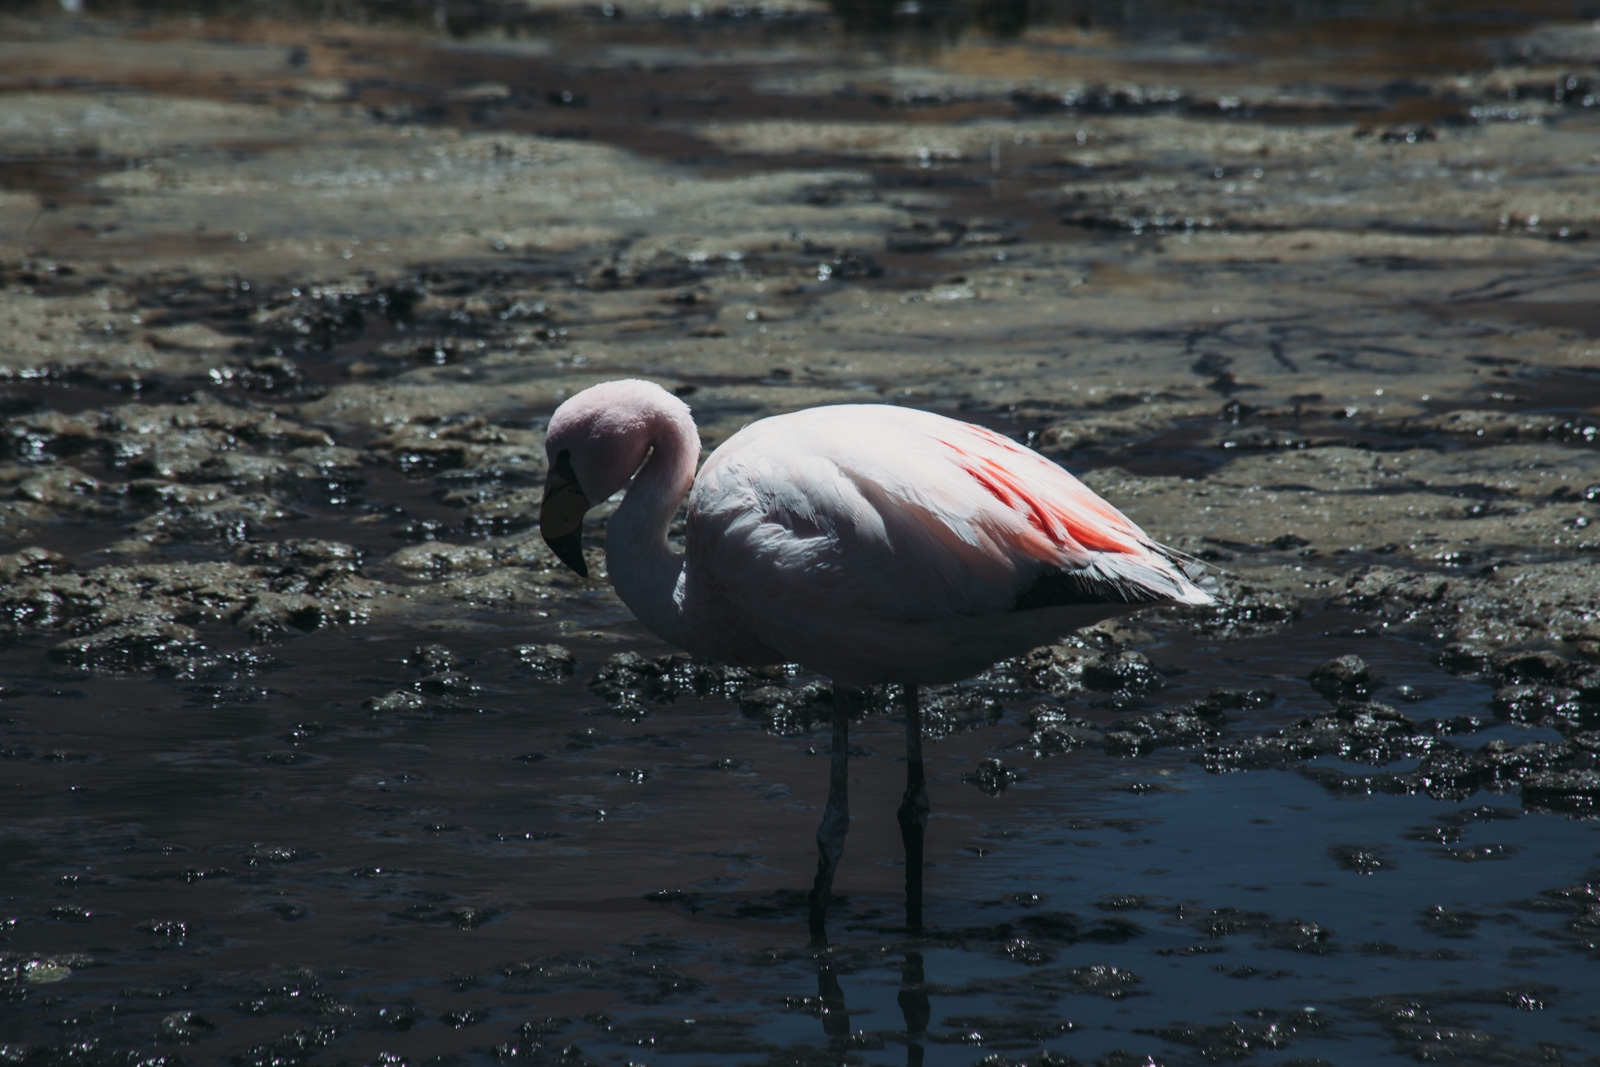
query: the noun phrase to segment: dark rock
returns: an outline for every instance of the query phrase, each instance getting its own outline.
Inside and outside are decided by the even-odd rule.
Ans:
[[[1215,773],[1276,768],[1287,768],[1299,761],[1321,754],[1310,739],[1278,731],[1271,735],[1248,738],[1235,742],[1207,746],[1198,758],[1208,772]]]
[[[629,651],[612,654],[589,684],[589,689],[610,703],[623,703],[627,702],[646,703],[669,699],[669,687],[665,680],[665,673],[661,665],[635,652]]]
[[[1220,739],[1223,735],[1221,714],[1203,700],[1138,716],[1119,718],[1111,724],[1107,734],[1108,750],[1117,755],[1133,755],[1159,748],[1197,744]]]
[[[1087,719],[1071,715],[1059,708],[1049,705],[1040,705],[1030,716],[1028,722],[1029,736],[1017,746],[1039,758],[1062,753],[1078,748],[1104,746],[1106,739],[1104,727]]]
[[[252,595],[235,618],[235,625],[247,632],[253,642],[264,643],[288,638],[298,633],[311,632],[332,621],[325,609],[324,603],[308,593],[284,593],[268,590]]]
[[[661,670],[664,685],[673,698],[680,693],[721,696],[726,699],[736,699],[746,689],[766,685],[787,685],[793,669],[782,666],[751,668],[729,666],[681,653],[673,653],[656,659],[654,663]]]
[[[272,542],[251,543],[239,547],[234,554],[236,559],[251,564],[284,568],[280,573],[286,576],[293,571],[313,568],[321,580],[325,581],[334,574],[347,574],[355,572],[359,567],[362,553],[356,547],[340,542],[321,539],[304,538]]]
[[[1477,675],[1488,669],[1489,663],[1489,652],[1481,647],[1457,642],[1446,645],[1439,655],[1438,660],[1440,666],[1449,673],[1457,675]]]
[[[1192,702],[1188,705],[1195,714],[1208,718],[1221,718],[1223,712],[1230,710],[1262,710],[1275,702],[1277,695],[1273,690],[1264,688],[1244,690],[1226,688],[1212,689],[1205,697]]]
[[[1012,781],[1020,777],[1019,773],[1009,768],[998,758],[987,758],[980,762],[975,770],[963,775],[963,780],[977,786],[982,792],[992,797],[1004,793]]]
[[[1566,739],[1571,744],[1587,753],[1600,755],[1600,731],[1590,730],[1569,734]]]
[[[1310,683],[1319,693],[1331,700],[1364,698],[1369,695],[1377,685],[1366,662],[1356,655],[1348,654],[1331,660],[1314,669],[1309,676]]]
[[[402,657],[402,662],[425,674],[435,674],[453,669],[464,665],[464,660],[444,645],[435,643],[417,646]]]
[[[1362,610],[1377,610],[1387,613],[1405,613],[1415,606],[1440,603],[1451,586],[1449,580],[1434,574],[1421,574],[1383,565],[1374,565],[1357,570],[1346,580],[1346,593],[1334,600],[1337,605]]]
[[[1373,846],[1343,843],[1328,846],[1326,851],[1330,858],[1341,868],[1365,875],[1397,867],[1398,863],[1383,856],[1384,846]]]
[[[74,567],[65,557],[39,546],[30,546],[10,555],[0,556],[0,583],[9,584],[24,578],[46,575],[68,573]]]
[[[1431,731],[1427,731],[1391,706],[1376,702],[1341,702],[1333,716],[1321,716],[1311,721],[1313,727],[1336,732],[1340,735],[1334,743],[1335,751],[1342,757],[1351,761],[1379,765],[1430,749],[1434,742]]]
[[[1439,905],[1435,905],[1423,910],[1417,921],[1420,926],[1439,937],[1454,938],[1463,938],[1470,937],[1483,917],[1474,913],[1450,909]]]
[[[1435,991],[1346,998],[1345,1008],[1380,1025],[1393,1039],[1395,1052],[1421,1063],[1460,1062],[1517,1064],[1539,1062],[1545,1058],[1541,1049],[1519,1047],[1498,1036],[1470,1025],[1484,1018],[1482,1005],[1504,1006],[1526,1011],[1542,1010],[1564,993],[1560,988],[1538,983],[1521,983],[1499,988],[1449,987]],[[1454,1005],[1470,1006],[1470,1013],[1455,1009]],[[1436,953],[1428,954],[1434,959],[1449,958]]]
[[[1433,854],[1439,857],[1465,863],[1474,863],[1489,860],[1503,860],[1512,858],[1523,850],[1523,846],[1510,844],[1484,844],[1474,846],[1447,848],[1434,850]]]
[[[1097,653],[1083,646],[1074,644],[1058,644],[1035,649],[1015,661],[1016,671],[1026,684],[1037,690],[1063,697],[1084,688],[1083,675],[1086,666],[1098,658]]]
[[[940,740],[953,734],[995,724],[1003,717],[1004,710],[998,701],[982,693],[962,688],[958,688],[922,696],[920,707],[923,737],[933,740]]]
[[[1600,704],[1600,671],[1586,666],[1578,666],[1567,679],[1569,685],[1576,690],[1580,701],[1591,704]]]
[[[1207,747],[1199,759],[1212,772],[1289,766],[1299,761],[1325,755],[1338,755],[1350,761],[1379,765],[1430,751],[1438,742],[1431,728],[1418,724],[1388,705],[1374,702],[1345,702],[1329,713],[1306,719],[1267,735]],[[1320,780],[1327,784],[1334,780],[1325,775]]]
[[[424,710],[426,702],[420,694],[405,690],[394,690],[381,696],[370,698],[361,704],[365,710],[377,714],[389,714],[411,712],[419,712]]]
[[[1127,758],[1138,756],[1150,751],[1155,747],[1148,735],[1135,731],[1111,729],[1106,732],[1104,748],[1109,755]]]
[[[1103,996],[1109,999],[1122,999],[1129,995],[1138,984],[1142,983],[1142,977],[1127,969],[1109,964],[1097,964],[1072,968],[1067,971],[1067,977],[1077,992]]]
[[[424,677],[416,683],[419,690],[425,693],[444,696],[466,696],[477,692],[481,689],[469,676],[457,671],[446,670]]]
[[[1586,768],[1537,774],[1522,782],[1522,795],[1524,806],[1538,810],[1553,810],[1585,815],[1600,814],[1600,770]]]
[[[177,920],[147,920],[136,925],[135,929],[172,941],[181,942],[187,937],[189,932],[187,923]]]
[[[1219,604],[1208,615],[1189,609],[1185,616],[1189,629],[1199,634],[1223,638],[1238,638],[1273,632],[1302,615],[1301,603],[1294,597],[1280,590],[1239,580],[1223,574],[1218,580],[1220,587]]]
[[[216,1031],[216,1025],[205,1018],[191,1011],[179,1011],[168,1015],[162,1019],[157,1029],[157,1039],[161,1041],[187,1043],[198,1041]]]
[[[1568,759],[1578,751],[1576,747],[1564,742],[1534,742],[1515,747],[1502,739],[1488,741],[1479,751],[1478,757],[1492,779],[1499,782],[1514,783],[1549,770],[1556,764]]]
[[[1564,683],[1569,676],[1575,673],[1573,664],[1555,653],[1548,651],[1517,650],[1494,655],[1491,662],[1496,674],[1506,683]]]
[[[1229,1062],[1245,1058],[1263,1050],[1280,1050],[1288,1047],[1296,1038],[1318,1034],[1326,1030],[1328,1023],[1315,1009],[1292,1011],[1263,1009],[1249,1013],[1253,1018],[1248,1021],[1231,1020],[1225,1024],[1205,1025],[1185,1024],[1171,1025],[1144,1031],[1168,1041],[1197,1049],[1200,1059],[1206,1062]],[[1309,1067],[1307,1060],[1279,1061],[1291,1062],[1299,1067]]]
[[[782,736],[797,736],[808,731],[820,722],[831,721],[832,711],[832,694],[827,686],[814,683],[792,688],[765,685],[746,691],[739,698],[740,710],[747,716],[759,719],[767,732]]]
[[[1047,948],[1027,938],[1019,937],[1006,942],[1003,950],[1006,956],[1016,962],[1035,967],[1050,963],[1054,958],[1054,953]]]
[[[576,660],[573,654],[562,646],[554,644],[529,644],[515,647],[513,651],[519,662],[535,677],[553,679],[569,676],[575,671]]]
[[[1165,687],[1165,680],[1145,655],[1136,651],[1125,651],[1107,657],[1098,662],[1085,666],[1082,671],[1082,683],[1090,689],[1138,694],[1147,694]]]
[[[1152,898],[1135,894],[1103,894],[1099,899],[1095,901],[1093,906],[1104,911],[1121,911],[1146,909],[1154,907]]]
[[[151,619],[139,619],[111,626],[97,632],[63,641],[50,650],[51,659],[88,670],[119,673],[135,672],[182,662],[203,653],[205,649],[194,630],[176,623]]]
[[[1463,799],[1493,780],[1493,773],[1483,760],[1452,745],[1440,745],[1427,753],[1418,768],[1407,776],[1416,789],[1438,799]]]
[[[1269,940],[1270,947],[1314,955],[1330,955],[1339,952],[1339,946],[1330,942],[1333,932],[1314,922],[1291,919],[1277,930],[1275,936]]]
[[[1577,723],[1585,719],[1585,709],[1580,700],[1577,690],[1542,684],[1515,684],[1502,687],[1494,693],[1493,708],[1499,717],[1530,724],[1553,722]],[[1590,719],[1600,719],[1600,710],[1591,707]]]

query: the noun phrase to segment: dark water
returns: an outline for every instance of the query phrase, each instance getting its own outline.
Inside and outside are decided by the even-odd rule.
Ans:
[[[825,780],[824,732],[776,738],[716,695],[621,711],[584,687],[606,654],[651,644],[563,638],[581,659],[573,680],[535,679],[509,650],[541,635],[486,617],[474,633],[317,633],[276,650],[279,666],[232,681],[98,679],[59,669],[26,644],[0,656],[5,683],[4,994],[0,1039],[27,1045],[42,1062],[113,1062],[112,1050],[137,1048],[200,1062],[425,1062],[541,1061],[741,1063],[766,1059],[967,1064],[994,1052],[1015,1059],[1047,1049],[1087,1062],[1204,1062],[1220,1058],[1379,1063],[1455,1055],[1462,1062],[1581,1062],[1596,1041],[1594,931],[1583,923],[1600,863],[1600,824],[1522,810],[1514,793],[1445,801],[1422,796],[1347,795],[1287,771],[1209,775],[1182,749],[1131,760],[1084,752],[1037,760],[1015,748],[1036,695],[1009,692],[1001,721],[930,744],[929,933],[912,941],[899,929],[898,723],[880,712],[854,729],[854,814],[827,954],[805,946],[803,895]],[[1242,733],[1292,721],[1326,706],[1303,677],[1331,655],[1357,649],[1415,717],[1487,716],[1489,686],[1440,672],[1425,645],[1350,635],[1350,617],[1305,619],[1291,634],[1210,646],[1181,641],[1151,650],[1173,683],[1152,701],[1174,704],[1221,685],[1275,689],[1279,701],[1230,724]],[[1025,776],[994,798],[962,779],[990,754]],[[1471,740],[1554,740],[1554,731],[1490,723]],[[404,710],[373,710],[362,702],[400,688],[420,697]],[[1073,710],[1108,721],[1105,694],[1084,694]],[[600,605],[581,624],[619,625]]]

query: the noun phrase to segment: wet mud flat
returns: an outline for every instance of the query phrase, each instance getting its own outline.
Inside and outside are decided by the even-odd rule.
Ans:
[[[1015,24],[972,9],[865,24],[822,7],[629,11],[449,5],[444,22],[304,21],[304,11],[7,15],[0,42],[0,751],[4,787],[0,1043],[22,1063],[801,1063],[1596,1062],[1600,875],[1600,539],[1599,32],[1576,6],[1419,10],[1407,25],[1313,9],[1253,22],[1175,4],[1160,17],[1046,7]],[[854,814],[830,949],[804,944],[804,900],[824,782],[821,679],[691,663],[650,639],[603,586],[561,572],[534,533],[545,417],[575,389],[618,375],[648,375],[686,397],[711,448],[751,418],[824,402],[908,403],[997,427],[1059,459],[1157,536],[1210,563],[1226,602],[1214,612],[1150,612],[1106,625],[930,696],[929,932],[913,940],[900,927],[893,694],[878,694],[853,733]]]

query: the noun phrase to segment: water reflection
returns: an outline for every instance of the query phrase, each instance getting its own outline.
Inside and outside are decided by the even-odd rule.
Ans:
[[[902,985],[896,997],[904,1020],[907,1055],[907,1067],[922,1067],[924,1056],[923,1039],[931,1018],[931,1006],[925,987],[925,977],[922,953],[908,948],[902,967]]]
[[[820,1017],[824,1032],[829,1040],[830,1047],[841,1048],[848,1039],[851,1031],[850,1019],[832,951],[822,947],[815,954]]]
[[[874,1035],[869,1025],[865,1036],[853,1033],[852,1016],[840,979],[840,964],[834,947],[822,947],[814,950],[812,957],[816,972],[817,988],[817,1012],[830,1050],[839,1055],[860,1047],[858,1040],[864,1036],[874,1042],[881,1036],[888,1036],[883,1030]],[[895,997],[901,1014],[907,1067],[923,1067],[927,1032],[933,1014],[927,990],[923,954],[918,948],[906,947],[900,969],[900,987]],[[858,1012],[863,1011],[870,1017],[872,1012],[858,1006]]]

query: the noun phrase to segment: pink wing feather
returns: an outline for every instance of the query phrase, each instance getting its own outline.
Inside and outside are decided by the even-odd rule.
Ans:
[[[911,409],[866,404],[812,409],[756,422],[721,446],[702,468],[689,501],[689,584],[704,600],[694,608],[757,627],[775,605],[849,628],[857,618],[932,620],[1010,612],[1023,592],[1046,572],[1085,569],[1094,577],[1152,591],[1148,599],[1183,599],[1187,582],[1139,528],[1057,465],[989,430]]]

